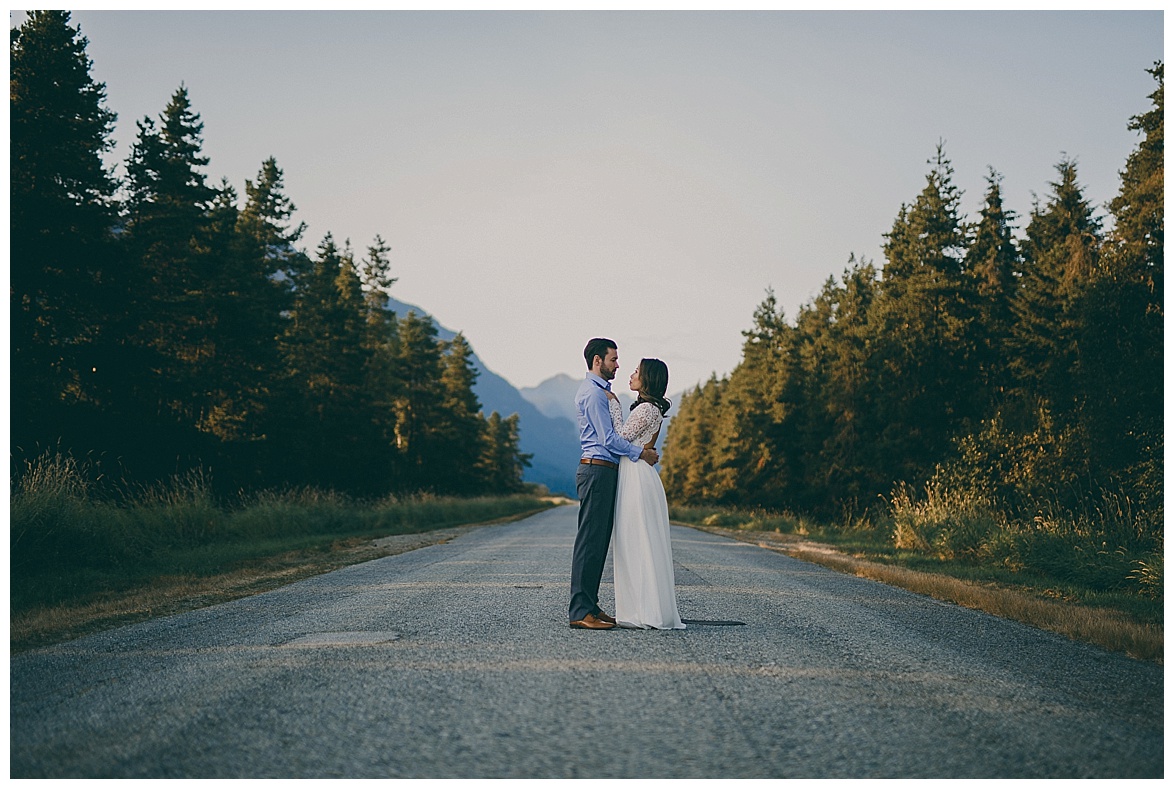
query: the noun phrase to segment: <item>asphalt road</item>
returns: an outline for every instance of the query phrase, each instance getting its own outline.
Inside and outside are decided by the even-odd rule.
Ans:
[[[683,631],[581,631],[567,628],[568,574],[576,508],[563,506],[517,523],[477,529],[451,542],[347,568],[254,597],[107,632],[11,659],[11,777],[524,777],[528,778],[627,777],[1161,777],[1163,773],[1163,669],[1027,627],[808,564],[752,545],[674,526],[679,606],[685,620],[740,621],[745,625],[696,624]]]

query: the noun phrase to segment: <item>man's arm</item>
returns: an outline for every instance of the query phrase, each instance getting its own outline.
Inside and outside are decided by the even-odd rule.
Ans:
[[[607,404],[607,397],[601,392],[601,396],[592,396],[587,399],[586,405],[586,414],[588,419],[602,438],[604,445],[612,454],[626,456],[635,462],[643,459],[653,465],[659,460],[658,454],[653,451],[632,443],[623,438],[615,431]]]

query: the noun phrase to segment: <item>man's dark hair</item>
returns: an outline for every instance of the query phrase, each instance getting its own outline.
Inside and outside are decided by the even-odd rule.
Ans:
[[[588,370],[592,369],[594,357],[598,356],[605,359],[609,349],[614,349],[618,347],[615,342],[609,339],[603,338],[593,338],[587,344],[584,350],[584,354]]]

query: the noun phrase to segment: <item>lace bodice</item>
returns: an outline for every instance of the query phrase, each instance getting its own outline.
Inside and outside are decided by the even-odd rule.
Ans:
[[[640,403],[631,412],[626,423],[623,419],[622,408],[618,402],[609,398],[609,411],[615,428],[621,437],[635,444],[644,445],[655,436],[663,421],[663,416],[658,408],[650,403]]]

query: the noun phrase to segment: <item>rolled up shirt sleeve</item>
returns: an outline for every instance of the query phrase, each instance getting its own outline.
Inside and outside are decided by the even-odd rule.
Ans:
[[[590,422],[602,439],[605,449],[616,456],[626,456],[635,461],[639,461],[643,450],[642,446],[629,442],[618,434],[614,428],[608,407],[606,394],[600,389],[598,396],[589,397],[585,405],[586,414]]]

